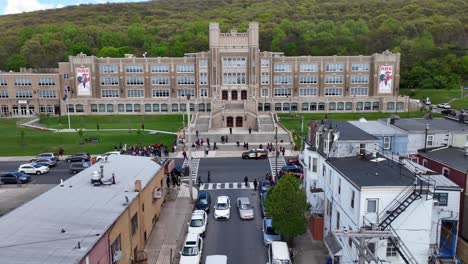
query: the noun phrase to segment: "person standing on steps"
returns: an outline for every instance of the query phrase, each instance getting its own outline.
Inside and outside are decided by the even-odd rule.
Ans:
[[[231,128],[230,126],[229,131],[232,136],[232,127]]]
[[[225,135],[225,142],[228,143],[228,137],[229,136]]]

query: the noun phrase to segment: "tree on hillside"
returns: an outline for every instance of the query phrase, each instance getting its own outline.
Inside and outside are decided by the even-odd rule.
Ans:
[[[310,209],[310,205],[307,202],[305,194],[300,187],[301,185],[301,180],[290,174],[287,174],[282,177],[273,188],[269,190],[265,203],[265,209],[269,216],[271,216],[274,229],[279,233],[292,241],[293,238],[306,232],[307,224],[307,220],[304,213]]]

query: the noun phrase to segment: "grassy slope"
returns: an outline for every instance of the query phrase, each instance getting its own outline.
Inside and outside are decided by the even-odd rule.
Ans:
[[[65,154],[73,154],[71,153],[86,151],[92,154],[97,154],[112,150],[121,143],[131,145],[141,144],[145,145],[157,143],[172,146],[175,139],[175,135],[162,134],[150,135],[144,132],[140,134],[134,131],[130,133],[128,131],[108,132],[84,132],[83,138],[96,137],[100,140],[98,143],[89,143],[79,144],[84,141],[80,139],[78,133],[57,133],[21,128],[17,128],[16,123],[19,119],[1,119],[0,126],[0,131],[2,131],[2,137],[0,137],[0,156],[12,156],[35,155],[41,152],[56,152],[60,146],[64,146]],[[24,131],[24,140],[21,139],[21,131]]]
[[[421,100],[429,97],[432,103],[435,104],[444,103],[448,102],[452,99],[458,98],[451,103],[452,107],[456,109],[468,108],[468,98],[466,97],[462,100],[460,100],[460,90],[438,90],[416,89],[400,89],[400,93],[403,95],[407,95],[414,99],[418,99]]]

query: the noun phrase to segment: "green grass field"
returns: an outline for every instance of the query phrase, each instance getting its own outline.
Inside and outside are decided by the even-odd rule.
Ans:
[[[65,133],[58,133],[17,127],[16,122],[20,119],[1,119],[0,126],[0,130],[3,134],[0,138],[0,156],[24,156],[35,155],[42,152],[57,152],[59,147],[63,146],[66,155],[78,152],[88,152],[92,154],[97,154],[112,150],[121,143],[129,145],[147,145],[156,143],[160,143],[172,147],[175,139],[175,135],[165,134],[159,134],[151,135],[143,131],[113,131],[106,132],[102,131],[98,132],[83,132],[82,139],[77,132]],[[84,143],[84,138],[95,137],[99,139],[99,142],[93,143]]]
[[[314,119],[317,120],[321,120],[325,118],[326,114],[329,120],[342,121],[349,121],[358,120],[362,116],[367,120],[375,120],[389,117],[393,113],[370,112],[372,113],[327,113],[329,114],[321,113],[308,113],[304,114],[304,124],[303,131],[304,135],[307,135],[309,121]],[[286,113],[284,114],[278,114],[279,120],[280,118],[280,123],[293,133],[295,144],[299,147],[301,143],[300,137],[301,133],[301,114],[294,114],[290,115]],[[422,112],[406,112],[397,114],[402,118],[418,118],[423,117],[424,113]],[[441,117],[442,115],[432,113],[432,117]]]
[[[417,89],[400,89],[400,93],[403,95],[407,95],[414,99],[424,100],[428,96],[433,104],[446,103],[453,99],[457,99],[450,103],[453,109],[459,109],[468,108],[468,99],[466,93],[464,99],[460,100],[460,90],[439,90]]]
[[[172,115],[74,115],[70,116],[71,124],[71,128],[76,128],[97,129],[98,124],[100,129],[141,129],[143,123],[145,129],[150,129],[174,132],[180,130],[183,126],[183,116],[179,114]],[[66,115],[59,117],[53,117],[41,116],[41,120],[40,122],[50,128],[55,128],[59,129],[68,128],[68,119]]]

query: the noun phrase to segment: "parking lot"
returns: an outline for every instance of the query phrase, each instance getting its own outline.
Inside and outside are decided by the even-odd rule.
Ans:
[[[39,175],[31,175],[31,182],[27,184],[59,184],[61,179],[65,180],[74,175],[69,171],[70,163],[64,162],[66,161],[60,160],[56,166],[50,168],[50,170],[47,174]],[[22,164],[29,163],[26,161],[6,161],[4,162],[0,162],[0,171],[4,172],[17,171],[18,167]]]

